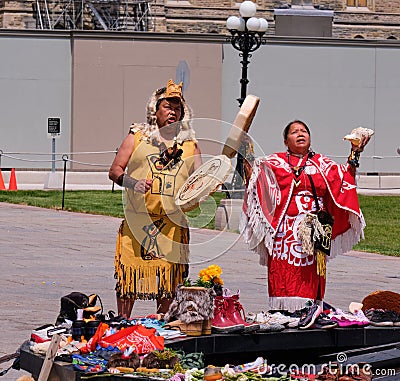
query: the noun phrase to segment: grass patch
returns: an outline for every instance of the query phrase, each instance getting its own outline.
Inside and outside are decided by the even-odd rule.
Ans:
[[[394,256],[400,256],[400,196],[372,196],[360,195],[359,200],[366,222],[365,239],[355,246],[355,250],[377,253]],[[113,192],[106,190],[95,191],[65,191],[64,210],[76,212],[106,215],[123,218],[124,214],[123,207],[123,192],[119,190]],[[0,202],[5,202],[54,209],[61,209],[62,203],[62,191],[56,190],[19,190],[15,191],[0,191]],[[190,226],[200,228],[215,229],[215,213],[221,199],[226,197],[224,192],[217,192],[197,209],[187,213]]]
[[[66,191],[64,199],[64,210],[75,212],[106,215],[117,217],[124,217],[122,193],[120,190],[112,192],[111,191],[91,190],[89,191]],[[39,207],[53,209],[62,209],[62,191],[56,190],[19,190],[15,192],[5,191],[0,191],[0,202],[5,202]]]
[[[378,253],[395,256],[400,256],[400,196],[371,196],[359,195],[361,209],[364,215],[367,225],[364,232],[365,236],[365,240],[361,240],[354,248],[356,250]]]

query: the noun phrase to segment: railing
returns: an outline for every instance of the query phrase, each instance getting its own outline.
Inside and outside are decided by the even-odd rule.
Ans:
[[[42,163],[51,164],[52,170],[54,169],[56,163],[63,163],[63,174],[62,187],[63,193],[62,204],[62,208],[64,208],[64,203],[66,183],[67,167],[67,163],[82,165],[91,167],[102,168],[108,170],[111,164],[111,163],[104,164],[94,163],[70,159],[70,156],[104,154],[117,154],[118,149],[111,151],[72,152],[55,154],[44,152],[6,152],[0,149],[0,171],[2,168],[2,157],[7,158],[11,160],[29,163]],[[229,189],[229,184],[223,184],[221,191],[226,192],[227,198],[231,198],[231,195],[236,194],[243,194],[243,189]],[[363,158],[375,160],[396,159],[400,159],[400,151],[398,156],[380,156],[376,155],[370,156],[363,156]],[[28,159],[18,156],[43,156],[41,157],[51,156],[52,160],[46,159]],[[339,159],[343,163],[348,156],[342,156],[326,155],[333,159]],[[379,188],[379,190],[400,190],[400,186],[392,187]],[[362,190],[375,190],[378,188],[369,188],[363,187]],[[114,192],[114,182],[112,182],[111,191]],[[58,155],[59,159],[56,158]]]
[[[2,168],[2,157],[17,161],[21,161],[29,163],[51,163],[52,172],[55,172],[55,164],[62,162],[63,164],[62,196],[62,208],[64,210],[66,185],[67,165],[68,161],[70,163],[89,166],[98,167],[108,169],[111,163],[105,164],[92,163],[75,160],[70,159],[69,156],[76,155],[110,154],[111,153],[116,154],[118,150],[118,149],[112,151],[81,152],[74,152],[59,154],[34,152],[5,152],[2,150],[0,150],[0,171]],[[51,155],[52,159],[51,160],[45,159],[28,159],[15,156],[16,155],[43,156],[47,156]],[[115,184],[112,181],[111,191],[114,192],[114,188]],[[61,159],[56,159],[57,154]]]

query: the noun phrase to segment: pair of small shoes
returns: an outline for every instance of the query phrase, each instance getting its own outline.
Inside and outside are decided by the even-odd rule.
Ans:
[[[332,320],[337,322],[339,327],[358,327],[356,326],[362,327],[366,326],[370,324],[370,321],[364,314],[361,310],[355,313],[356,314],[346,313],[339,309],[336,309],[335,313],[331,315],[331,320]]]
[[[278,324],[283,326],[287,326],[290,323],[297,323],[298,319],[283,314],[279,312],[269,313],[271,312],[262,312],[256,314],[255,319],[254,321],[260,324],[267,324],[271,325],[274,324]]]
[[[276,312],[271,314],[267,315],[267,319],[268,323],[273,324],[271,323],[281,324],[288,327],[293,328],[298,326],[298,323],[300,319],[298,318],[283,314],[280,312]]]
[[[311,327],[315,322],[318,316],[322,313],[322,309],[319,305],[315,304],[314,304],[309,307],[307,307],[302,310],[302,314],[298,323],[298,328],[301,329],[307,329]]]
[[[379,309],[370,309],[365,312],[365,316],[370,320],[371,325],[376,326],[400,326],[400,316],[397,312]]]
[[[338,326],[338,323],[330,318],[329,316],[323,313],[321,313],[316,319],[314,323],[311,327],[311,328],[320,329],[329,329],[334,328]]]

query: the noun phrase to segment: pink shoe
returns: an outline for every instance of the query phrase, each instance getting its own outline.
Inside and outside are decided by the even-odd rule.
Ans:
[[[331,317],[331,320],[337,322],[338,326],[341,327],[346,327],[359,326],[359,325],[357,321],[348,319],[344,316],[341,316],[335,315]]]

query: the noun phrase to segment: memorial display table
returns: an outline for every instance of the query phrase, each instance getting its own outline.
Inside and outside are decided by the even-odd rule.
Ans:
[[[350,352],[380,346],[386,350],[392,350],[389,357],[391,366],[400,367],[400,351],[397,347],[400,343],[400,327],[378,327],[369,326],[357,328],[336,328],[324,330],[311,329],[307,330],[289,329],[279,332],[240,334],[216,334],[194,337],[188,337],[165,341],[165,347],[190,353],[203,352],[205,365],[243,364],[248,361],[253,361],[256,357],[261,356],[268,361],[268,364],[296,364],[309,363],[320,364],[326,361],[328,355],[346,351]],[[71,363],[60,361],[56,358],[49,377],[49,381],[73,381],[87,378],[89,374],[76,371]],[[25,342],[21,347],[20,360],[21,369],[31,373],[33,377],[37,379],[44,361],[44,356],[34,354],[29,348],[29,342]],[[106,374],[102,377],[99,373],[95,379],[120,380],[127,376]],[[142,381],[151,380],[151,377],[134,377]]]

